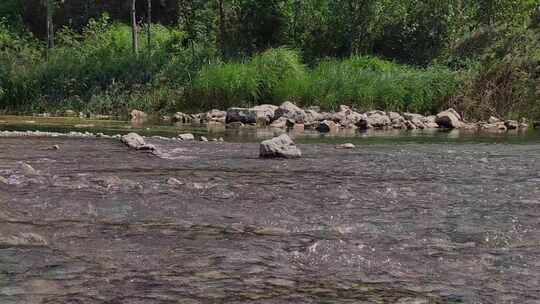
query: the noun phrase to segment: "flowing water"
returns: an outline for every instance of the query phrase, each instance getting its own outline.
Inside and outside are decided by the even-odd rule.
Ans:
[[[305,157],[297,160],[259,160],[257,131],[221,133],[227,142],[183,142],[149,139],[159,150],[158,155],[130,150],[114,139],[0,138],[0,221],[0,303],[105,303],[109,304],[237,303],[540,303],[540,136],[535,131],[524,134],[471,135],[455,133],[374,133],[348,138],[307,135],[297,137]],[[160,134],[180,131],[168,126],[142,126],[140,130]],[[356,142],[355,150],[336,150],[333,144],[345,141]],[[0,129],[26,128],[5,118]],[[37,122],[34,129],[61,129],[59,121],[51,126]],[[29,163],[37,172],[27,172],[21,162]],[[60,150],[48,149],[57,144]]]

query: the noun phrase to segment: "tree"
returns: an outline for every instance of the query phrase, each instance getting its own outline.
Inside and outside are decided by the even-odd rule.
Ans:
[[[151,31],[152,13],[152,0],[147,0],[147,47],[149,51],[151,50],[152,46],[152,35]]]
[[[45,1],[46,11],[46,21],[47,41],[47,45],[48,49],[50,49],[54,48],[54,26],[53,22],[54,6],[53,0],[47,0]]]
[[[133,51],[136,55],[138,52],[139,47],[138,34],[137,22],[136,13],[136,0],[132,0],[131,11],[131,15],[132,35],[132,45]]]

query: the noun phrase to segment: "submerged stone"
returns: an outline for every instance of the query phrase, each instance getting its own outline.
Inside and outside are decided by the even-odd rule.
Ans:
[[[19,169],[23,175],[30,176],[38,175],[38,172],[30,165],[24,162],[20,162],[18,168],[19,166]]]

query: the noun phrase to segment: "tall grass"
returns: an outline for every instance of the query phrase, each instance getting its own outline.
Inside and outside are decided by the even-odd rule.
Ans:
[[[401,111],[411,111],[427,113],[435,111],[455,93],[458,83],[456,75],[447,69],[436,67],[425,69],[413,68],[371,57],[360,56],[342,60],[326,60],[309,72],[301,62],[296,52],[285,49],[274,49],[261,54],[246,62],[213,65],[203,68],[195,84],[197,95],[203,100],[214,101],[220,104],[230,104],[243,105],[251,103],[279,103],[289,99],[303,105],[318,105],[328,109],[336,109],[342,104],[352,105],[360,109],[383,109]]]

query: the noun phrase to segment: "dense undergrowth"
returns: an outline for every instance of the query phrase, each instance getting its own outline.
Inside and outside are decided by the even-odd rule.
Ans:
[[[484,118],[489,115],[540,118],[540,39],[537,29],[530,29],[510,34],[484,29],[458,42],[444,58],[427,67],[415,67],[369,56],[356,56],[340,59],[323,59],[305,64],[300,52],[286,48],[273,48],[242,59],[224,61],[214,48],[203,43],[187,42],[184,32],[168,27],[153,25],[153,48],[148,52],[141,35],[142,51],[136,56],[131,50],[131,34],[130,27],[104,19],[89,22],[82,32],[74,32],[66,28],[58,32],[56,48],[47,52],[43,43],[23,32],[11,30],[5,23],[0,23],[0,111],[16,113],[41,112],[58,112],[68,109],[90,113],[121,115],[135,108],[145,111],[167,113],[178,111],[192,112],[234,106],[249,106],[265,103],[279,104],[287,100],[306,106],[317,105],[329,110],[335,109],[341,104],[351,105],[360,110],[376,109],[433,113],[449,105],[455,107],[469,118]]]

